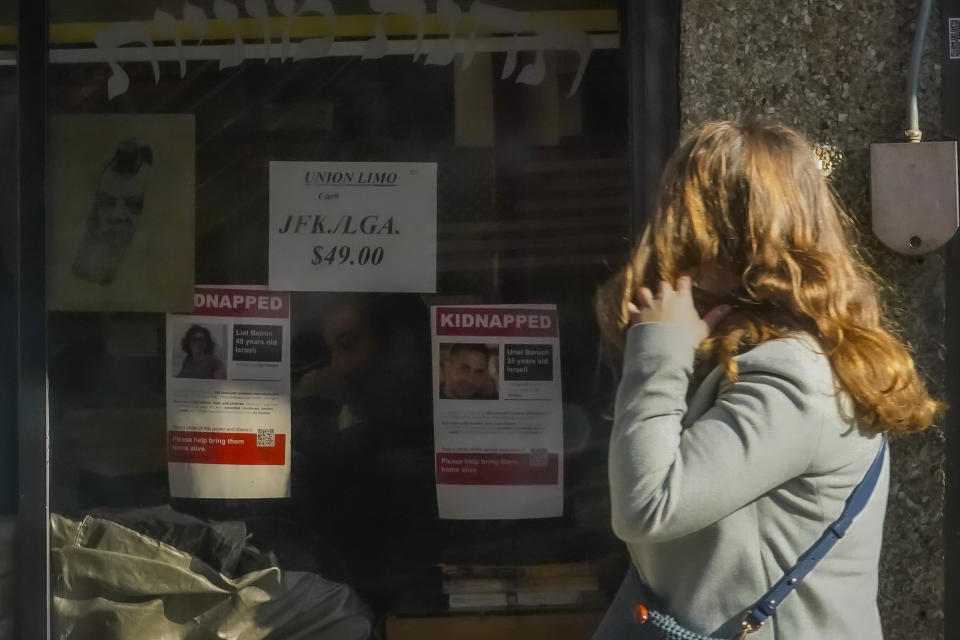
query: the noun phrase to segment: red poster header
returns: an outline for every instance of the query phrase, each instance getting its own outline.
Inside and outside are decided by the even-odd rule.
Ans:
[[[439,484],[464,485],[556,485],[559,481],[559,454],[547,454],[535,465],[529,454],[454,453],[436,453],[436,479]]]
[[[289,292],[274,292],[252,289],[203,288],[197,287],[194,294],[194,315],[217,316],[271,318],[289,318]]]
[[[547,337],[558,337],[557,314],[555,309],[526,308],[466,307],[436,307],[435,312],[436,332],[438,336]]]
[[[285,434],[275,434],[271,446],[258,446],[256,433],[226,433],[212,432],[168,431],[168,461],[201,464],[266,465],[283,465],[285,460]]]

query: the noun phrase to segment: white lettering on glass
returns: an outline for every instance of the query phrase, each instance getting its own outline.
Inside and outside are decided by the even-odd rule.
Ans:
[[[386,54],[388,42],[383,27],[383,16],[391,13],[411,15],[415,20],[417,25],[417,41],[413,57],[414,62],[418,61],[423,43],[424,25],[426,14],[426,6],[424,0],[369,0],[370,8],[378,14],[374,38],[368,40],[361,59],[376,59],[381,58]]]
[[[462,55],[462,68],[468,68],[475,54],[477,31],[487,31],[507,37],[506,59],[501,72],[501,79],[514,78],[515,83],[539,86],[544,80],[546,72],[544,47],[574,51],[579,59],[577,70],[567,95],[572,96],[578,91],[593,49],[591,37],[583,31],[559,22],[541,18],[533,25],[525,13],[474,0],[466,14],[456,0],[435,0],[435,13],[449,28],[449,35],[425,41],[426,0],[368,0],[371,11],[375,14],[374,37],[363,43],[361,59],[379,59],[387,54],[389,46],[384,27],[385,15],[400,15],[412,18],[416,26],[413,61],[417,62],[425,52],[424,64],[442,66],[451,65],[458,53]],[[94,42],[111,71],[106,85],[110,100],[129,91],[130,79],[120,64],[119,46],[138,44],[147,47],[155,82],[159,82],[160,70],[150,29],[174,43],[181,79],[187,74],[184,40],[193,40],[198,47],[208,35],[208,16],[203,8],[185,0],[182,9],[182,24],[169,12],[156,8],[151,22],[123,22],[106,26],[95,33]],[[275,11],[286,20],[280,38],[280,61],[315,59],[329,55],[334,44],[337,30],[337,15],[331,0],[272,0]],[[219,46],[220,69],[236,67],[245,60],[245,46],[241,33],[239,8],[236,3],[225,0],[213,0],[214,18],[227,24],[232,32],[233,42]],[[243,0],[243,12],[260,25],[263,35],[265,62],[273,56],[273,37],[268,0]],[[295,19],[309,15],[323,16],[329,26],[329,35],[291,42],[291,32]],[[534,60],[517,71],[520,34],[536,33],[536,38],[526,40],[533,43]],[[465,16],[469,17],[470,29],[465,37],[457,37],[458,27]]]
[[[213,7],[214,16],[218,19],[228,23],[232,26],[234,35],[234,43],[232,47],[228,45],[223,45],[221,49],[220,70],[240,65],[244,59],[244,46],[239,27],[239,12],[235,4],[222,0],[215,0]]]
[[[108,96],[111,100],[129,90],[129,76],[120,66],[117,60],[119,56],[118,47],[128,44],[142,44],[153,53],[153,44],[147,24],[140,22],[123,22],[111,25],[97,32],[94,36],[94,43],[103,53],[111,72],[108,82]],[[159,65],[155,57],[151,57],[151,61],[154,74],[155,83],[159,83]]]

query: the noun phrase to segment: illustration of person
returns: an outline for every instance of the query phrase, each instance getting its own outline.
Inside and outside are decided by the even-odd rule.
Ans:
[[[440,391],[440,399],[497,399],[496,383],[489,367],[490,353],[485,345],[472,343],[458,343],[452,345],[446,358],[441,364],[442,372]]]
[[[208,329],[199,325],[192,325],[185,334],[181,342],[181,347],[186,355],[179,372],[176,377],[183,378],[226,379],[226,370],[220,359],[213,355],[216,346]]]
[[[75,276],[103,285],[108,285],[113,281],[122,260],[135,234],[143,209],[150,170],[153,165],[153,152],[151,147],[140,143],[133,138],[121,142],[101,173],[72,269]]]

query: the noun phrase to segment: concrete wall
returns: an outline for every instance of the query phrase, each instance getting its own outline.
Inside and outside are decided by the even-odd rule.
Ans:
[[[794,126],[814,142],[830,142],[841,148],[845,157],[834,183],[843,204],[859,223],[863,243],[875,268],[892,285],[885,295],[906,339],[915,347],[917,363],[935,393],[942,397],[945,373],[943,276],[945,263],[940,253],[910,259],[883,248],[870,232],[869,171],[869,143],[901,140],[905,117],[905,80],[920,0],[793,0],[784,3],[767,0],[683,0],[680,85],[682,126],[685,133],[705,121],[760,113]],[[887,640],[943,638],[943,546],[941,536],[943,497],[943,435],[938,428],[893,441],[893,470],[881,568],[879,604]],[[936,2],[925,47],[921,78],[920,111],[924,140],[940,140],[940,8]]]

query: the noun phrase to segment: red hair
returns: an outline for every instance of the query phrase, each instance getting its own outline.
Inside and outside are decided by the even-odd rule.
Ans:
[[[850,396],[862,427],[875,432],[913,432],[927,428],[944,405],[931,398],[917,373],[907,347],[893,335],[876,299],[879,280],[850,240],[852,226],[825,182],[812,149],[800,134],[783,125],[761,121],[709,123],[681,144],[664,171],[656,213],[623,268],[598,291],[596,311],[604,339],[616,350],[622,350],[628,324],[627,303],[636,300],[641,286],[653,287],[661,280],[675,282],[679,276],[696,271],[701,265],[712,261],[741,277],[743,301],[700,347],[699,354],[704,361],[721,366],[732,380],[737,376],[735,356],[760,344],[801,330],[813,336],[829,359],[840,388]]]

